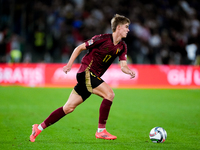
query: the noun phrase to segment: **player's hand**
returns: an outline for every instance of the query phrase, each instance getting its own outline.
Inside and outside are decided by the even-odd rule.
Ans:
[[[130,73],[129,73],[131,77],[131,79],[135,77],[135,72],[131,70],[130,69]]]
[[[63,67],[63,71],[67,74],[71,69],[71,68],[72,67],[67,65]]]

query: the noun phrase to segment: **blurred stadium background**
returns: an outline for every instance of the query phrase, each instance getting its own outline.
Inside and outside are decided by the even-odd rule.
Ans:
[[[199,58],[200,52],[199,46],[200,36],[200,2],[197,0],[147,0],[64,0],[34,0],[30,1],[24,0],[0,0],[0,63],[16,62],[33,63],[37,62],[54,63],[66,63],[73,49],[79,44],[97,34],[104,33],[111,33],[110,20],[116,13],[127,16],[131,21],[130,28],[130,32],[128,36],[125,40],[128,46],[128,55],[129,63],[136,64],[162,64],[189,65],[200,64]],[[76,61],[79,63],[81,59],[81,55]]]

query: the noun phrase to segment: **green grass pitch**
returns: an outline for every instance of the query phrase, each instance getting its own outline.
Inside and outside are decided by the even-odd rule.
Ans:
[[[60,121],[46,129],[37,137],[34,143],[29,142],[29,137],[31,133],[31,125],[37,123],[41,123],[54,110],[64,105],[72,89],[64,88],[33,88],[17,87],[13,86],[9,87],[4,87],[0,86],[0,150],[15,150],[19,149],[32,150],[103,150],[186,150],[195,150],[200,149],[200,90],[196,89],[183,89],[179,90],[171,89],[114,89],[115,97],[106,126],[108,131],[112,134],[118,137],[116,140],[109,141],[95,138],[95,133],[97,128],[99,107],[102,99],[97,96],[93,95],[82,104],[78,106],[74,112],[64,117]],[[161,126],[167,131],[168,137],[164,143],[152,143],[149,139],[149,131],[156,126]]]

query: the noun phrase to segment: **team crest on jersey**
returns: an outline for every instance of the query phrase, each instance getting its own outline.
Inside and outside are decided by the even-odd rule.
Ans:
[[[89,46],[93,44],[93,40],[92,39],[88,41],[88,44]]]
[[[121,50],[119,47],[116,52],[117,55]]]

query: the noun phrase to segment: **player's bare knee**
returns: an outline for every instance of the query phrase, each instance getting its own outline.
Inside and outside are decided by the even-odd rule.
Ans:
[[[116,94],[112,91],[108,91],[110,92],[107,92],[107,94],[105,98],[112,101],[114,99],[115,95]]]
[[[71,107],[67,107],[65,106],[64,105],[63,110],[65,113],[66,114],[68,114],[74,111],[75,108]]]

